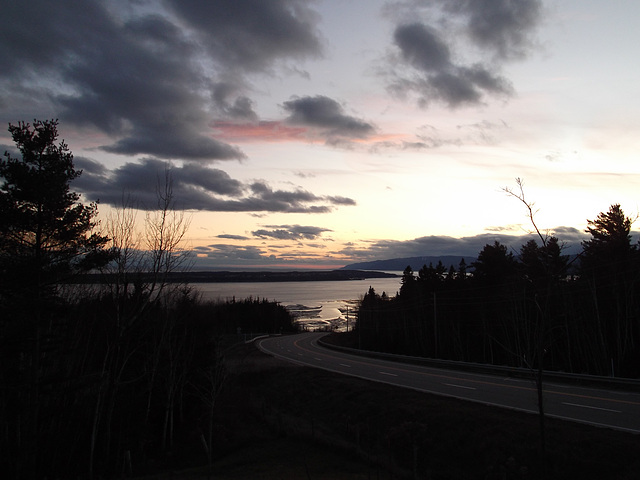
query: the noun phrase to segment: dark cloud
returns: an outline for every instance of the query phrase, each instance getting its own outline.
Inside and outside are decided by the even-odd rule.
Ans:
[[[482,104],[487,96],[511,96],[514,90],[509,80],[500,73],[501,66],[505,61],[524,58],[533,48],[535,31],[542,18],[542,4],[540,0],[524,0],[515,2],[508,0],[409,0],[387,4],[385,12],[397,22],[392,41],[396,52],[391,58],[391,64],[386,73],[389,77],[389,91],[400,96],[415,94],[421,107],[436,101],[442,102],[451,107]],[[459,45],[464,39],[478,50],[478,61],[467,63],[457,55]]]
[[[127,155],[145,154],[167,159],[198,160],[224,160],[245,158],[241,150],[213,138],[210,126],[213,114],[236,119],[256,119],[252,102],[246,93],[248,87],[247,74],[271,71],[274,65],[321,54],[321,41],[315,28],[316,18],[304,0],[244,1],[206,0],[138,2],[83,0],[63,0],[53,3],[46,0],[34,0],[27,2],[12,2],[3,8],[3,28],[0,32],[0,89],[5,113],[25,115],[26,108],[40,118],[45,111],[61,119],[63,123],[98,129],[108,135],[112,141],[102,147],[109,152]]]
[[[113,170],[109,170],[99,163],[87,158],[77,157],[75,161],[76,167],[83,170],[83,174],[74,182],[74,187],[90,200],[99,200],[103,203],[120,206],[124,194],[135,201],[137,207],[144,210],[156,208],[157,202],[157,187],[165,182],[165,174],[169,172],[172,183],[176,209],[208,211],[250,212],[317,213],[327,213],[340,206],[356,204],[353,200],[345,197],[319,196],[299,188],[292,191],[275,190],[266,183],[259,181],[247,184],[232,178],[224,171],[199,164],[187,163],[182,166],[172,166],[161,160],[148,158],[138,163],[127,163]]]
[[[392,91],[399,93],[414,92],[418,94],[420,103],[426,105],[433,100],[439,100],[452,107],[480,103],[486,93],[506,95],[511,94],[512,88],[508,80],[491,72],[484,66],[478,63],[470,67],[457,65],[452,62],[450,49],[443,39],[429,26],[418,23],[397,26],[394,35],[394,43],[398,47],[402,61],[413,67],[413,71],[408,78],[397,77],[391,86]]]
[[[231,262],[237,265],[242,265],[246,261],[265,263],[272,263],[275,258],[271,255],[267,255],[264,249],[254,246],[240,246],[224,244],[213,244],[208,246],[207,256],[214,259],[218,262]]]
[[[249,240],[249,237],[239,235],[225,234],[220,234],[222,235],[217,235],[216,238],[244,241],[245,240]]]
[[[319,130],[321,135],[327,138],[329,142],[341,139],[359,139],[368,137],[375,132],[375,128],[372,124],[346,114],[343,107],[336,101],[326,96],[319,95],[315,96],[296,97],[283,103],[283,108],[290,114],[285,121],[290,124],[314,128]]]
[[[307,0],[244,0],[240,3],[236,0],[167,0],[173,11],[194,28],[213,57],[228,68],[258,71],[268,70],[273,62],[287,58],[302,59],[310,55],[319,56],[322,51],[322,46],[316,26],[318,18],[314,11],[309,8]]]
[[[449,69],[451,66],[449,46],[431,29],[426,25],[419,23],[398,26],[394,33],[394,42],[398,46],[405,61],[409,63],[419,70],[430,71],[439,71],[443,69]]]
[[[197,253],[207,255],[206,259],[197,258],[198,266],[234,265],[239,267],[248,265],[255,267],[288,264],[295,266],[297,262],[306,265],[314,264],[319,266],[339,263],[336,258],[345,264],[358,262],[398,258],[428,256],[467,256],[476,257],[485,245],[498,241],[507,246],[512,253],[517,254],[522,246],[532,238],[540,243],[536,234],[511,235],[502,231],[498,231],[466,237],[458,238],[447,236],[427,236],[405,241],[387,240],[365,241],[349,244],[340,250],[319,254],[302,253],[300,261],[295,260],[296,254],[286,253],[277,256],[260,247],[217,244],[199,249]],[[266,227],[264,231],[253,232],[257,237],[282,240],[302,240],[300,232],[308,232],[309,236],[321,236],[323,228],[292,225],[272,225]],[[564,246],[563,253],[568,255],[577,253],[581,250],[580,243],[590,237],[585,233],[572,227],[555,227],[552,232]],[[640,236],[640,232],[633,232],[636,239]],[[278,247],[269,246],[271,252]],[[326,245],[313,245],[318,248]]]
[[[275,226],[269,225],[264,229],[260,229],[252,232],[253,235],[260,238],[269,238],[281,240],[313,240],[318,238],[325,232],[331,232],[331,230],[319,227],[295,225],[283,225]]]
[[[258,116],[253,109],[253,101],[246,96],[241,94],[243,89],[234,82],[229,81],[227,82],[222,81],[212,86],[212,98],[216,107],[221,111],[224,117],[234,120],[251,121],[258,121]]]
[[[203,160],[210,160],[215,159],[219,160],[242,159],[246,157],[239,149],[214,139],[187,131],[180,132],[180,127],[174,128],[170,125],[156,125],[150,129],[143,126],[136,126],[127,137],[119,140],[112,145],[104,146],[102,149],[108,152],[126,155],[133,155],[141,153],[151,154],[158,157],[168,159]]]
[[[521,58],[527,55],[534,43],[531,35],[543,17],[543,6],[541,0],[438,0],[446,11],[466,17],[466,31],[472,41],[477,42],[480,46],[492,49],[496,56],[506,59]]]
[[[477,256],[486,244],[493,244],[496,240],[505,245],[515,254],[528,241],[532,239],[539,241],[536,234],[513,235],[497,232],[459,238],[447,236],[427,236],[405,241],[386,240],[371,242],[364,246],[351,245],[339,253],[352,257],[356,261],[363,261],[422,256],[442,256],[446,255]],[[578,252],[580,248],[580,242],[587,239],[587,235],[572,227],[558,227],[551,232],[565,245],[564,254],[573,254]]]
[[[356,205],[356,201],[348,197],[338,196],[327,196],[326,198],[333,204],[337,205],[354,206]]]

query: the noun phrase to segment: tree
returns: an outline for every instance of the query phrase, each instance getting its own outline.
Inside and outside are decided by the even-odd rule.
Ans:
[[[21,297],[40,298],[44,290],[70,275],[93,267],[107,259],[103,247],[108,238],[94,232],[97,203],[84,204],[79,202],[80,195],[70,190],[70,182],[83,173],[74,169],[72,154],[64,140],[57,144],[57,120],[43,121],[35,120],[33,126],[24,122],[9,126],[9,130],[22,158],[15,158],[7,151],[0,163],[0,177],[4,180],[0,189],[0,261],[1,291],[4,296],[8,291]]]
[[[414,272],[411,266],[407,265],[403,272],[403,274],[401,279],[400,296],[410,297],[416,294],[416,277],[414,276]]]
[[[515,271],[515,261],[512,254],[508,250],[506,246],[495,240],[494,245],[486,244],[478,255],[477,261],[472,263],[474,270],[473,275],[474,279],[480,280],[486,285],[496,285],[508,281]]]
[[[561,279],[566,275],[567,267],[567,257],[562,255],[562,247],[557,238],[553,236],[547,238],[544,246],[539,246],[534,239],[529,240],[526,244],[521,247],[520,254],[520,263],[522,272],[524,277],[531,282],[538,284],[544,284],[557,281]]]
[[[52,377],[58,373],[60,358],[56,349],[61,349],[64,314],[57,314],[61,301],[54,286],[70,276],[92,268],[108,260],[108,255],[103,248],[108,238],[94,232],[97,203],[86,205],[80,202],[80,195],[70,190],[70,183],[83,172],[74,169],[73,156],[64,140],[58,143],[57,120],[43,121],[35,120],[33,125],[23,122],[8,127],[21,158],[16,158],[6,151],[0,164],[0,304],[3,313],[0,328],[1,375],[0,382],[12,394],[11,426],[6,430],[18,432],[14,441],[19,452],[15,459],[15,476],[37,477],[41,408],[49,403],[41,398],[40,384],[46,382],[52,392]]]
[[[588,224],[586,232],[591,234],[592,238],[582,243],[583,249],[582,269],[584,273],[589,273],[594,270],[600,270],[604,268],[608,270],[617,270],[627,266],[632,253],[636,251],[636,247],[631,245],[630,233],[632,220],[624,214],[619,204],[612,204],[608,211],[599,213],[595,220],[587,220]]]
[[[637,246],[631,244],[630,230],[633,220],[625,215],[619,204],[612,204],[608,211],[599,213],[595,220],[588,220],[587,232],[591,234],[591,239],[583,242],[583,253],[580,266],[581,280],[589,285],[595,314],[595,322],[598,326],[605,357],[611,365],[611,376],[622,370],[625,363],[638,363],[629,359],[640,357],[640,328],[638,320],[640,313],[640,306],[637,301],[638,277],[637,273],[639,261]]]

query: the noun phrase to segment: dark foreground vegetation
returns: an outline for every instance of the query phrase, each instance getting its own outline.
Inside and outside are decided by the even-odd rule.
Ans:
[[[41,318],[47,321],[39,330],[37,339],[33,328],[3,321],[1,363],[2,395],[0,402],[2,433],[0,448],[3,452],[0,469],[9,478],[116,478],[133,476],[167,461],[178,451],[183,463],[189,459],[186,448],[197,450],[197,464],[213,460],[213,436],[217,431],[214,415],[218,408],[216,402],[227,375],[224,358],[228,347],[244,340],[236,331],[292,332],[294,328],[291,317],[283,307],[271,302],[250,299],[216,304],[198,302],[184,290],[140,310],[133,306],[135,299],[126,300],[136,312],[134,316],[118,317],[116,299],[109,295],[97,298],[84,298],[71,304],[59,302]],[[37,359],[38,369],[33,371]]]
[[[542,462],[538,447],[538,426],[536,416],[421,393],[295,365],[274,359],[261,353],[252,345],[243,345],[229,351],[226,357],[229,374],[218,400],[214,443],[216,454],[210,477],[208,468],[185,468],[184,459],[191,466],[205,464],[203,451],[195,443],[182,446],[180,451],[189,456],[161,466],[166,470],[146,478],[218,479],[222,480],[259,478],[265,480],[296,479],[326,480],[331,479],[528,479],[567,480],[636,479],[640,473],[640,461],[637,456],[638,436],[549,418],[546,463]]]
[[[601,375],[640,378],[640,251],[630,238],[631,219],[625,216],[619,205],[612,205],[608,211],[599,214],[595,220],[588,222],[591,238],[583,243],[580,255],[570,257],[562,254],[562,243],[558,238],[539,235],[539,241],[531,240],[514,253],[498,242],[485,246],[471,266],[461,260],[459,268],[444,269],[443,264],[424,266],[416,273],[409,267],[404,271],[399,294],[392,298],[370,289],[361,303],[356,327],[360,346],[366,349],[453,360]]]
[[[21,123],[9,127],[21,158],[6,153],[0,164],[0,425],[0,471],[3,477],[21,479],[114,478],[132,475],[156,461],[170,457],[177,445],[185,445],[185,438],[197,438],[198,450],[212,463],[215,405],[226,375],[224,356],[230,340],[239,341],[238,332],[291,332],[295,328],[290,314],[279,304],[253,299],[216,304],[200,302],[186,285],[170,282],[169,275],[185,267],[187,258],[179,246],[187,227],[183,217],[173,210],[170,177],[158,188],[158,207],[146,217],[141,238],[137,236],[133,209],[125,205],[108,218],[103,231],[97,232],[97,204],[84,205],[69,184],[82,173],[74,168],[72,155],[64,142],[57,143],[57,121],[35,121],[33,125]],[[80,280],[90,272],[99,272],[104,281],[98,288]]]
[[[0,470],[5,479],[123,478],[206,465],[197,475],[224,478],[489,478],[636,478],[639,470],[635,453],[637,436],[547,420],[546,449],[541,447],[534,417],[411,392],[278,362],[239,342],[245,332],[287,333],[296,330],[290,314],[277,303],[253,299],[214,304],[201,302],[186,285],[169,280],[189,264],[180,244],[189,222],[174,210],[170,176],[158,185],[158,206],[136,227],[133,207],[125,202],[98,231],[96,204],[83,204],[69,186],[80,174],[64,141],[57,144],[57,121],[33,123],[9,126],[21,158],[6,154],[0,163]],[[616,205],[589,224],[593,239],[585,244],[578,277],[567,279],[567,262],[556,239],[541,236],[542,244],[526,244],[517,260],[500,244],[488,245],[480,254],[471,277],[462,264],[457,272],[425,266],[417,275],[405,270],[400,294],[394,300],[370,290],[361,303],[355,334],[363,347],[463,360],[543,366],[595,373],[633,375],[638,374],[638,250],[629,241],[630,222]],[[81,278],[98,271],[103,281],[99,289]]]

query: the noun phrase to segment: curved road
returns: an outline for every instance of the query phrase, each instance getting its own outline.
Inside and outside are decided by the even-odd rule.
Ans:
[[[266,353],[299,364],[434,394],[448,396],[531,413],[538,413],[536,387],[532,381],[407,364],[349,354],[327,349],[319,346],[317,340],[327,333],[306,333],[296,335],[265,338],[258,341],[259,348]],[[564,385],[557,383],[544,383],[544,405],[546,415],[558,418],[640,434],[640,394],[620,391],[613,391]]]

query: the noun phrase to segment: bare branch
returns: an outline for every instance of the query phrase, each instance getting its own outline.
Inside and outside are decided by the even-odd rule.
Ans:
[[[514,197],[524,204],[527,209],[529,219],[541,241],[543,246],[546,247],[548,240],[548,234],[543,235],[537,225],[534,218],[535,214],[539,211],[533,209],[534,205],[534,202],[528,202],[525,197],[524,190],[524,182],[521,178],[517,177],[515,180],[519,191],[517,192],[509,187],[504,187],[502,190],[509,195]]]
[[[145,241],[149,257],[149,270],[152,274],[153,280],[148,292],[152,297],[157,299],[166,286],[166,281],[168,274],[186,266],[189,259],[188,253],[181,251],[181,246],[190,224],[191,219],[186,217],[184,211],[176,211],[172,185],[171,171],[167,169],[163,180],[159,179],[157,188],[158,208],[155,212],[148,213],[145,220]]]

